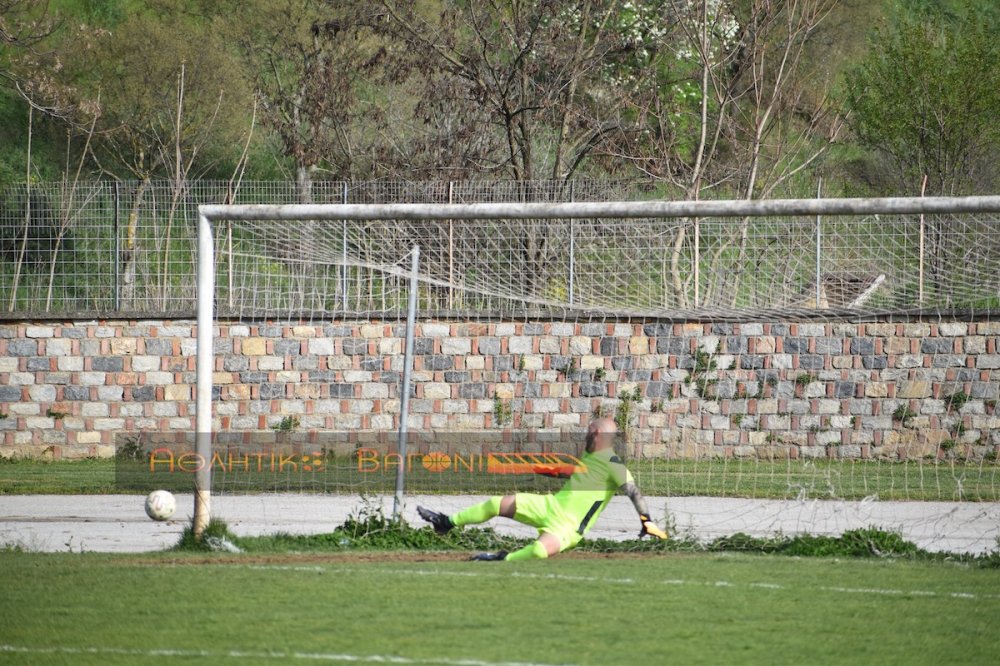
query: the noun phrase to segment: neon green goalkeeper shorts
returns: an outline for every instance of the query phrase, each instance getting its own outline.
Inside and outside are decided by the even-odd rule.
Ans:
[[[537,528],[540,534],[545,533],[551,534],[559,539],[561,552],[574,547],[583,537],[577,532],[578,522],[566,515],[562,507],[553,495],[544,495],[525,493],[516,493],[515,498],[515,509],[514,520]]]

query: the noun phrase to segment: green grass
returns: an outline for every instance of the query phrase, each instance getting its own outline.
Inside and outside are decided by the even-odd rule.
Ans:
[[[196,539],[189,525],[173,549],[178,552],[208,552],[225,550],[257,554],[381,552],[474,551],[514,551],[528,544],[530,539],[499,534],[491,528],[467,528],[440,535],[434,533],[430,527],[413,527],[404,522],[396,522],[385,516],[380,507],[368,507],[353,515],[331,532],[311,534],[276,533],[258,536],[242,537],[233,534],[224,522],[214,519],[207,527],[201,540]],[[890,558],[912,561],[950,562],[988,569],[1000,569],[1000,549],[980,554],[927,551],[904,539],[899,533],[874,527],[846,530],[839,536],[801,534],[756,537],[741,533],[718,537],[707,543],[668,524],[669,540],[645,539],[585,539],[573,549],[574,553],[617,555],[621,554],[660,556],[670,553],[750,553],[808,557]]]
[[[771,461],[734,459],[703,461],[679,460],[634,460],[627,463],[646,495],[736,497],[767,499],[799,498],[860,499],[876,494],[881,500],[946,501],[1000,501],[1000,465],[995,462],[964,462],[959,460],[894,462],[841,460],[787,460]],[[144,493],[151,489],[149,478],[139,479],[146,485],[116,486],[114,461],[110,459],[71,461],[0,460],[0,494],[86,494],[124,492]],[[339,492],[347,488],[353,493],[385,491],[394,488],[395,473],[361,475],[354,465],[342,460],[330,462],[323,473],[214,475],[215,489],[225,492]],[[407,479],[407,492],[454,494],[472,493],[543,492],[557,487],[558,481],[532,475],[507,475],[436,473],[425,470],[417,461]],[[152,485],[186,492],[191,486],[190,475],[175,474],[158,478]],[[132,475],[145,476],[144,463],[136,463]]]
[[[115,480],[114,461],[110,459],[92,459],[47,461],[35,459],[0,459],[0,495],[23,494],[105,494],[117,492],[114,486]]]
[[[597,664],[992,663],[996,656],[995,619],[1000,611],[1000,579],[995,572],[940,563],[708,554],[610,558],[565,558],[529,563],[471,563],[454,556],[427,554],[423,563],[407,556],[369,560],[353,556],[293,556],[213,555],[184,553],[125,555],[0,552],[4,591],[0,598],[3,661],[10,664],[259,663],[322,661],[334,663],[356,657],[398,657],[424,664],[524,662],[539,664]]]

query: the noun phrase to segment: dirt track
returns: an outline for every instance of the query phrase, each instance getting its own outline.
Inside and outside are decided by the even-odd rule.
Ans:
[[[874,526],[901,532],[905,538],[928,550],[979,553],[995,550],[1000,532],[1000,503],[754,500],[688,497],[676,498],[648,497],[653,516],[661,520],[668,509],[677,531],[705,540],[738,532],[759,536],[806,533],[836,535],[848,529]],[[143,513],[143,497],[133,495],[35,496],[0,496],[0,545],[17,545],[37,551],[76,551],[139,552],[165,549],[176,543],[194,504],[191,495],[179,495],[177,519],[160,524],[150,520]],[[212,514],[226,521],[237,535],[248,536],[277,533],[313,534],[330,532],[361,506],[357,497],[322,495],[269,494],[214,496]],[[637,533],[637,521],[628,499],[616,496],[588,536],[616,539],[633,538]],[[421,525],[415,509],[419,503],[451,512],[482,498],[443,496],[408,497],[403,516],[410,524]],[[533,529],[500,519],[492,524],[500,533],[527,537],[534,534]],[[420,553],[422,557],[462,558],[460,553]],[[392,498],[381,498],[383,511],[390,511]]]

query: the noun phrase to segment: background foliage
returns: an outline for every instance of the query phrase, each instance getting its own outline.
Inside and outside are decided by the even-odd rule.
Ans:
[[[663,197],[747,197],[813,195],[820,176],[827,194],[916,194],[926,174],[929,193],[981,193],[995,190],[994,162],[1000,143],[993,120],[998,112],[999,6],[966,0],[703,0],[684,4],[667,0],[494,0],[483,4],[436,0],[334,1],[0,0],[0,183],[80,177],[296,179],[301,200],[309,200],[314,180],[415,180],[651,177],[661,184]]]

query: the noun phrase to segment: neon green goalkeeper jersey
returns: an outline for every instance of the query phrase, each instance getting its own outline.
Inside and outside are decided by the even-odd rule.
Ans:
[[[624,483],[634,483],[633,477],[622,461],[610,447],[593,453],[587,453],[580,459],[584,469],[573,473],[562,488],[555,494],[555,498],[568,518],[572,519],[577,525],[577,533],[583,536],[595,522],[610,500]]]

